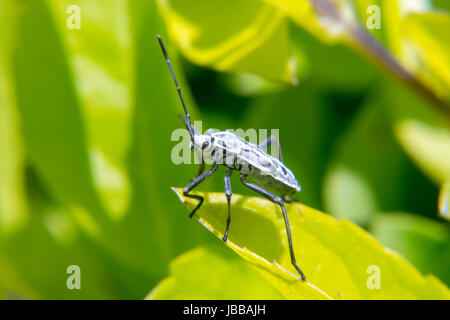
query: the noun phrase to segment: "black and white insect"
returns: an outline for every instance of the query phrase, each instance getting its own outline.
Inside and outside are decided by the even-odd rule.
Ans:
[[[158,41],[168,65],[178,92],[179,97],[185,113],[183,120],[191,139],[190,148],[200,156],[201,162],[198,175],[183,189],[184,196],[199,200],[198,205],[189,213],[191,218],[202,205],[204,200],[202,196],[189,193],[214,173],[220,164],[226,165],[225,184],[225,193],[228,205],[228,213],[226,229],[222,240],[226,243],[230,227],[231,218],[230,211],[230,205],[232,193],[230,177],[233,170],[239,171],[240,179],[245,186],[280,206],[283,214],[289,246],[291,262],[303,280],[306,280],[303,272],[297,265],[293,248],[288,216],[284,203],[295,201],[286,197],[302,190],[292,171],[283,164],[279,140],[272,136],[265,141],[257,145],[248,142],[233,133],[226,131],[218,132],[209,128],[204,134],[199,134],[193,126],[171,64],[161,38],[158,34]],[[264,151],[269,146],[273,144],[277,148],[278,158],[273,157]],[[205,172],[205,163],[211,163],[213,167]],[[246,178],[251,178],[254,183],[249,182]]]

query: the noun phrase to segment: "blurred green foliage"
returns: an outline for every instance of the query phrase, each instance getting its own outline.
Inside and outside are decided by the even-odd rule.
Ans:
[[[442,187],[450,177],[450,60],[448,34],[450,18],[448,1],[354,0],[328,0],[144,1],[38,0],[28,1],[0,0],[0,296],[7,298],[144,298],[162,279],[188,263],[194,265],[209,257],[226,272],[248,277],[265,297],[279,297],[253,268],[234,258],[227,266],[228,249],[196,223],[190,223],[187,213],[169,187],[185,185],[198,169],[188,166],[175,166],[171,160],[171,132],[182,125],[177,116],[182,111],[171,78],[155,37],[159,32],[165,41],[193,118],[204,121],[204,128],[279,129],[285,163],[293,170],[304,190],[299,196],[303,203],[341,218],[348,219],[370,230],[383,244],[400,252],[422,272],[434,274],[449,286],[449,222],[437,216],[439,191],[441,189],[440,216],[448,216],[448,187]],[[214,286],[198,283],[200,297],[230,298],[239,287],[235,282],[219,296],[220,277]],[[381,28],[363,32],[368,16],[366,8],[374,3],[381,8]],[[73,263],[81,267],[82,290],[68,290],[66,268]],[[196,280],[188,275],[171,285],[172,292],[180,286],[188,288],[169,297],[189,298],[194,289],[183,284]],[[199,188],[206,191],[223,191],[223,175],[217,174]],[[73,12],[67,10],[70,5],[80,6],[81,29],[68,28]],[[189,250],[206,244],[208,249],[195,249],[193,257],[173,259]],[[233,193],[252,194],[233,179]],[[320,7],[325,1],[335,6],[337,15]],[[242,298],[262,297],[248,291],[242,292]],[[205,279],[215,279],[212,269]]]

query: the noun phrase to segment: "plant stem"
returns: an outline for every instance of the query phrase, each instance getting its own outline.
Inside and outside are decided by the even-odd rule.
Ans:
[[[343,17],[336,6],[328,0],[311,0],[315,11],[320,16],[325,16],[333,19],[343,24],[348,32],[352,41],[370,57],[376,62],[382,66],[398,79],[406,84],[414,91],[422,95],[430,104],[436,110],[450,119],[450,105],[448,101],[444,100],[407,70],[401,65],[382,43],[372,35],[363,27],[359,24],[349,21]]]

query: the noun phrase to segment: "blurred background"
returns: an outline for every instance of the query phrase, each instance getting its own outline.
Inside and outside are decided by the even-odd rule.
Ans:
[[[450,247],[448,213],[450,158],[450,2],[443,0],[320,0],[216,0],[107,1],[89,0],[0,0],[0,299],[142,299],[168,274],[169,263],[182,253],[205,244],[214,248],[218,255],[229,256],[229,249],[199,224],[188,219],[188,211],[169,187],[184,187],[197,172],[195,165],[174,165],[170,154],[177,141],[171,141],[171,133],[182,125],[177,115],[183,112],[176,91],[156,39],[158,32],[164,39],[193,120],[203,120],[203,129],[278,129],[286,166],[292,169],[304,189],[296,196],[305,204],[339,218],[345,218],[368,230],[383,244],[398,251],[423,273],[431,273],[450,286]],[[67,290],[67,266],[79,265],[82,276],[82,290]],[[217,174],[197,189],[204,191],[223,191],[223,174]],[[253,195],[241,186],[236,175],[232,179],[234,193]]]

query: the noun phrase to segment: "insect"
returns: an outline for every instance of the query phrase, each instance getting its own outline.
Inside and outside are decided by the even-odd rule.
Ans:
[[[183,189],[183,196],[199,200],[198,205],[189,213],[191,218],[204,202],[204,197],[190,192],[214,173],[220,164],[226,165],[226,172],[224,182],[228,208],[226,229],[222,241],[227,241],[231,221],[230,208],[232,193],[230,178],[233,170],[239,171],[241,181],[245,186],[280,206],[284,219],[289,246],[291,262],[303,280],[306,279],[302,271],[297,265],[294,253],[288,217],[284,202],[297,201],[286,197],[302,190],[293,173],[283,164],[279,140],[272,136],[258,145],[250,143],[230,132],[226,131],[219,132],[209,129],[203,134],[198,133],[191,123],[190,115],[187,110],[181,91],[160,35],[158,35],[158,41],[173,78],[185,115],[182,119],[191,138],[190,148],[200,155],[201,161],[198,175]],[[278,158],[272,157],[263,150],[272,144],[278,149]],[[211,169],[205,171],[205,162],[212,163]],[[254,183],[248,181],[247,178],[251,178]]]

